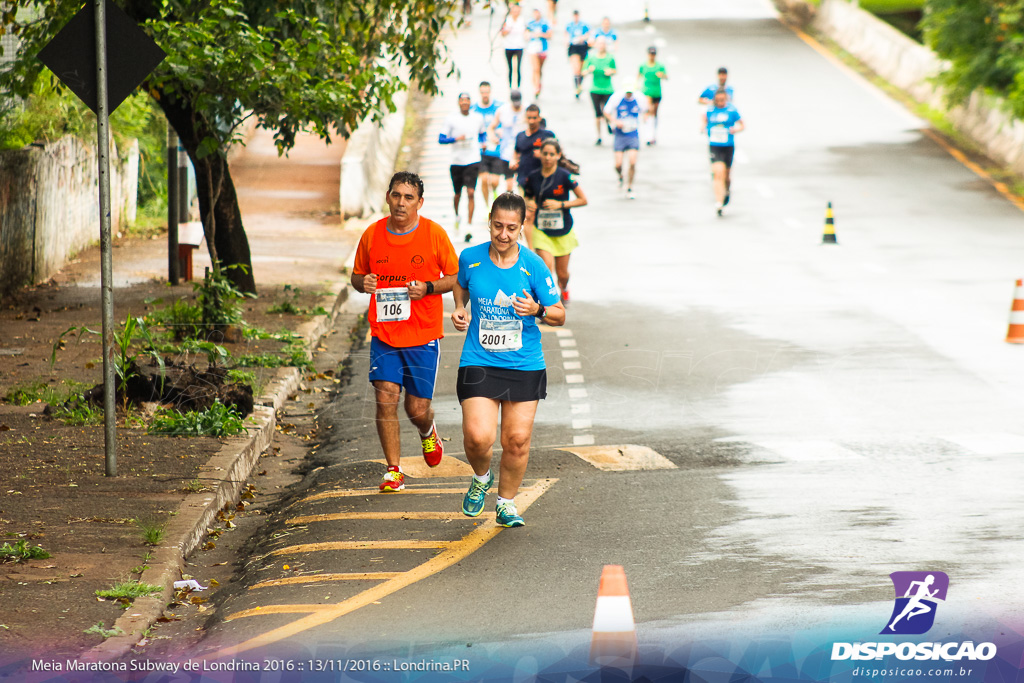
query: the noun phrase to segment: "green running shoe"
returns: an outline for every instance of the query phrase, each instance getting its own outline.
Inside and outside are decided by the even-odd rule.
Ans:
[[[494,474],[489,472],[488,482],[483,483],[472,477],[470,486],[463,500],[462,511],[465,515],[472,517],[476,517],[480,515],[483,509],[485,501],[485,494],[492,486],[494,482]]]
[[[499,525],[506,527],[520,527],[525,525],[525,521],[518,513],[514,501],[496,506],[496,520]]]

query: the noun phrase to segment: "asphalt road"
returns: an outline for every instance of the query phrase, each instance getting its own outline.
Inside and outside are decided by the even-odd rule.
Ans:
[[[413,429],[403,429],[410,490],[439,489],[435,494],[374,495],[383,467],[374,429],[365,350],[354,357],[352,388],[320,417],[336,436],[317,452],[324,468],[307,492],[267,527],[263,557],[255,557],[219,614],[235,618],[212,628],[200,652],[420,652],[440,648],[490,647],[509,639],[570,649],[588,644],[598,578],[605,563],[625,565],[641,644],[670,643],[708,633],[730,634],[865,625],[876,634],[890,612],[892,570],[938,569],[950,574],[952,599],[944,609],[961,624],[992,615],[1021,616],[1022,601],[1007,594],[1024,559],[1017,514],[1023,504],[1020,349],[1002,342],[1023,246],[1020,211],[921,132],[921,122],[777,21],[766,1],[651,2],[652,25],[640,23],[639,4],[588,0],[585,20],[609,13],[620,33],[619,71],[633,73],[653,43],[668,70],[657,146],[641,150],[635,201],[625,200],[615,181],[609,146],[594,147],[590,101],[574,99],[561,36],[552,48],[539,105],[570,157],[579,162],[590,206],[575,211],[581,248],[573,255],[572,301],[565,330],[544,332],[550,395],[538,414],[526,487],[531,491],[525,529],[496,531],[484,516],[474,522],[456,514],[467,479],[454,386],[461,337],[446,337],[435,407],[450,458],[440,472],[420,473]],[[738,136],[732,202],[721,219],[714,215],[704,140],[698,134],[697,94],[727,65],[747,131]],[[431,108],[430,140],[459,92],[488,77],[504,99],[504,60],[499,48],[489,55],[483,14],[450,46],[462,75]],[[445,152],[429,142],[421,170],[427,182],[426,216],[451,224]],[[618,464],[644,446],[646,469],[606,472],[578,455],[607,446]],[[825,206],[833,202],[839,245],[821,245]],[[560,2],[563,22],[575,3]],[[315,573],[345,576],[313,581]]]

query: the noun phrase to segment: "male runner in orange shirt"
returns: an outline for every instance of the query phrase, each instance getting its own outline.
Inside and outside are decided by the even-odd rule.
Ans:
[[[437,432],[431,405],[439,358],[439,340],[443,335],[443,307],[441,295],[452,290],[458,271],[458,259],[444,228],[417,214],[423,203],[423,182],[415,173],[399,172],[392,177],[386,199],[391,215],[367,227],[358,244],[351,280],[356,291],[372,294],[369,309],[371,335],[369,380],[375,388],[377,429],[387,464],[387,470],[379,486],[381,493],[404,489],[404,476],[400,467],[401,450],[398,405],[402,387],[406,389],[405,412],[420,432],[423,456],[429,467],[436,467],[443,457],[443,446]]]

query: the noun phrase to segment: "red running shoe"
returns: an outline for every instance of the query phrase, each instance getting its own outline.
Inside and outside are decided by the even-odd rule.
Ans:
[[[565,305],[569,304],[570,298],[569,291],[566,289],[561,292],[561,302]]]
[[[389,466],[379,486],[380,493],[398,492],[404,489],[404,474],[400,471],[398,467]]]
[[[421,443],[423,456],[428,466],[432,468],[438,466],[441,462],[443,455],[443,444],[437,433],[436,424],[433,423],[431,433],[426,437],[422,438]]]

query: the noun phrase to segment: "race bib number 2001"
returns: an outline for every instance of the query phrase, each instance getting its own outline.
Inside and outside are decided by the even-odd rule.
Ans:
[[[490,352],[499,352],[514,351],[522,348],[522,336],[523,324],[522,320],[499,320],[481,319],[479,327],[479,342],[484,349]]]
[[[409,320],[411,313],[411,302],[408,289],[403,287],[377,289],[375,290],[377,322],[391,322]]]

